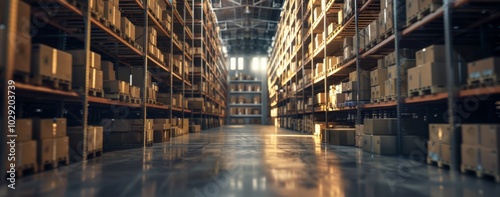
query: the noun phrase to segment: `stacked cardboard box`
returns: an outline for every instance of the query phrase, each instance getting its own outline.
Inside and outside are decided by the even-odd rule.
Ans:
[[[420,1],[406,0],[406,16],[407,26],[410,26],[412,23],[409,21],[416,20],[419,10],[419,5]]]
[[[37,119],[33,119],[33,137],[37,140],[37,153],[38,163],[42,169],[47,164],[51,164],[55,162],[64,161],[69,162],[69,140],[67,136],[66,118],[50,119]]]
[[[342,93],[345,93],[346,95],[345,101],[357,101],[358,99],[358,92],[359,94],[359,100],[362,101],[366,101],[370,100],[370,73],[369,71],[361,70],[360,73],[360,79],[357,78],[357,71],[356,71],[349,73],[349,82],[342,83]],[[360,89],[358,89],[358,88],[358,83],[360,87]]]
[[[451,157],[450,134],[450,129],[449,124],[429,124],[429,132],[428,151],[427,156],[428,154],[428,160],[430,160],[447,164],[451,163]]]
[[[171,30],[172,22],[172,15],[171,17],[172,12],[167,10],[163,10],[162,13],[162,17],[161,19],[162,23],[168,32],[172,31]]]
[[[479,81],[484,83],[485,82],[489,81],[495,83],[500,82],[500,58],[498,57],[488,57],[490,58],[481,59],[467,64],[468,78],[467,80],[469,85],[477,82]]]
[[[397,123],[397,119],[393,118],[389,119],[365,119],[363,127],[363,150],[367,152],[384,155],[388,155],[397,154]],[[401,148],[400,153],[406,155],[411,153],[412,151],[419,150],[418,144],[418,140],[421,140],[421,136],[416,135],[424,129],[422,125],[424,125],[422,121],[411,119],[402,119],[401,121],[403,134],[402,139],[402,144]]]
[[[121,30],[121,13],[119,9],[119,0],[103,0],[104,10],[103,17],[113,26]]]
[[[68,66],[72,64],[72,55],[66,52],[61,51],[43,44],[34,44],[32,53],[31,62],[31,74],[36,78],[48,77],[47,78],[63,80],[71,83],[72,79],[72,66]],[[41,80],[35,82],[35,85],[41,85]]]
[[[346,37],[345,39],[344,37],[343,48],[343,57],[344,59],[348,59],[352,56],[353,46],[353,37]]]
[[[30,19],[31,9],[30,5],[22,1],[18,1],[18,8],[17,12],[18,16],[16,17],[21,20],[17,20],[17,31],[15,35],[15,45],[16,47],[14,51],[14,60],[13,65],[15,65],[13,68],[15,72],[26,74],[30,74],[31,58],[32,49],[31,40],[29,20]],[[25,24],[26,21],[29,24]]]
[[[170,119],[153,119],[153,139],[154,143],[159,143],[169,141],[170,137],[170,127],[171,129]]]
[[[37,166],[37,141],[33,140],[33,119],[16,119],[16,132],[17,136],[15,146],[15,161],[8,161],[6,166],[8,171],[11,167],[11,163],[15,165],[13,168],[18,172],[25,170],[28,166],[32,166]],[[13,153],[9,150],[8,152]],[[35,167],[35,172],[37,168]]]
[[[413,92],[420,90],[429,90],[433,93],[436,93],[446,91],[447,80],[446,79],[446,74],[445,45],[432,45],[416,52],[416,67],[409,69],[407,74],[408,86],[408,93],[410,94]]]
[[[393,8],[392,1],[382,1],[381,6],[381,11],[379,15],[378,22],[379,35],[389,34],[393,31]]]
[[[143,126],[146,127],[146,142],[153,142],[153,120],[148,119],[144,123],[142,119],[105,119],[101,122],[106,123],[104,130],[110,132],[104,137],[105,145],[113,145],[136,144],[142,144],[144,141],[144,137]]]
[[[136,28],[134,24],[127,18],[125,17],[121,17],[121,24],[122,32],[123,32],[125,37],[127,38],[134,39],[135,41],[136,35]]]
[[[85,50],[70,50],[66,52],[72,54],[73,59],[72,64],[73,68],[72,77],[72,87],[78,89],[82,89],[85,85],[87,80],[89,90],[98,90],[103,91],[103,72],[101,69],[101,56],[98,54],[91,51],[90,50],[89,59],[85,60],[86,56]],[[90,78],[86,79],[84,74],[86,69],[89,69],[89,77]]]
[[[461,166],[462,171],[467,170],[472,170],[495,176],[499,176],[500,172],[499,161],[500,155],[498,151],[500,147],[500,125],[496,124],[462,124],[462,133],[461,156],[462,159]]]
[[[190,127],[189,132],[192,133],[200,133],[201,131],[201,125],[193,125],[191,126]]]
[[[99,16],[103,16],[104,12],[104,1],[102,0],[89,0],[89,6],[91,11],[99,15]]]
[[[359,124],[355,125],[355,146],[361,148],[363,147],[363,133],[364,131],[363,124]]]
[[[377,101],[382,98],[385,98],[385,82],[387,78],[388,73],[387,68],[382,67],[378,67],[378,68],[370,72],[370,76],[371,94],[372,103],[375,101]]]
[[[83,127],[68,127],[67,132],[69,139],[69,144],[72,149],[71,153],[75,153],[82,157],[83,153],[83,137],[84,133],[83,132],[86,132],[87,140],[86,146],[87,148],[87,153],[91,153],[98,152],[102,151],[103,147],[103,126],[94,126],[88,125],[86,131],[83,131]]]
[[[353,128],[328,128],[324,130],[325,137],[327,142],[335,145],[350,146],[354,146],[355,144],[355,129]]]

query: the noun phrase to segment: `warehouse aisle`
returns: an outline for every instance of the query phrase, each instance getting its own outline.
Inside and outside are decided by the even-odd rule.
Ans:
[[[80,164],[19,179],[15,193],[9,193],[8,196],[80,196],[84,197],[101,196],[142,196],[149,197],[156,196],[231,197],[254,196],[383,196],[494,196],[500,192],[500,186],[491,181],[487,181],[410,161],[406,158],[383,157],[362,152],[357,148],[332,146],[326,147],[320,146],[317,138],[268,126],[227,126],[206,131],[200,134],[192,134],[172,139],[169,143],[157,144],[153,147],[106,153],[103,157],[91,160],[86,164]],[[5,187],[0,192],[1,196],[7,196]]]

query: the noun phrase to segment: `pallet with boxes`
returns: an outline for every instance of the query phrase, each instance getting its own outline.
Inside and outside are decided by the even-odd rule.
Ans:
[[[67,135],[67,121],[65,118],[49,119],[44,119],[34,118],[33,121],[33,136],[37,141],[37,157],[39,167],[37,168],[41,171],[44,171],[48,167],[53,169],[57,168],[59,164],[68,165],[70,160],[69,155],[69,139]]]
[[[500,85],[500,57],[489,57],[467,63],[467,83],[466,88],[475,88],[489,86]]]
[[[356,144],[356,133],[354,128],[327,128],[322,130],[321,135],[321,142],[325,142],[330,144],[344,146],[355,146]]]
[[[146,142],[146,146],[151,146],[153,143],[153,120],[147,118],[145,123],[142,119],[103,119],[102,122],[106,124],[104,128],[105,135],[104,136],[104,149],[114,149],[142,147],[145,140]],[[145,135],[143,131],[143,127],[146,127],[145,131],[146,133]],[[146,140],[143,138],[146,137]]]
[[[398,153],[397,144],[397,131],[396,129],[397,119],[393,118],[389,118],[387,119],[365,119],[362,127],[363,131],[362,144],[362,149],[366,152],[384,155],[393,155]],[[422,151],[419,145],[423,143],[422,132],[426,128],[422,121],[411,119],[402,119],[401,122],[403,131],[401,148],[399,152],[404,155],[410,154],[414,151]]]
[[[34,139],[33,132],[34,125],[32,119],[16,119],[16,132],[17,136],[15,146],[16,147],[15,151],[7,150],[9,157],[15,154],[17,159],[11,163],[6,164],[8,173],[15,171],[18,177],[22,177],[24,173],[37,173],[39,168],[39,163],[37,159],[38,140]],[[14,165],[12,168],[12,164]]]
[[[86,145],[87,151],[87,158],[94,158],[102,155],[103,151],[103,135],[104,135],[102,126],[96,126],[88,125],[86,131],[87,141]],[[71,154],[72,158],[78,158],[83,156],[83,145],[84,137],[83,139],[84,132],[82,127],[68,127],[67,132],[69,139],[69,143],[71,150],[72,148]]]
[[[71,54],[73,58],[72,64],[73,68],[72,77],[72,88],[81,91],[83,91],[86,81],[88,85],[88,92],[90,96],[99,97],[104,97],[103,82],[103,72],[101,68],[101,55],[91,51],[90,50],[89,59],[85,60],[86,56],[86,50],[67,50]],[[81,74],[86,72],[86,69],[89,69],[89,78],[87,79]]]
[[[156,143],[160,143],[169,141],[171,136],[171,129],[172,127],[170,123],[170,119],[153,119],[153,142]]]
[[[461,127],[462,138],[461,151],[461,163],[460,167],[462,174],[471,171],[479,178],[481,178],[486,175],[494,178],[496,182],[500,182],[500,172],[499,161],[500,155],[498,150],[500,149],[500,124],[462,124]]]
[[[418,1],[406,0],[406,26],[408,27],[417,22],[421,20],[426,16],[434,12],[439,8],[442,6],[443,2],[442,0],[424,0]]]
[[[450,129],[449,124],[429,124],[429,140],[427,144],[427,150],[428,148],[427,157],[427,164],[435,164],[439,167],[449,166],[451,162],[451,156],[450,133]]]

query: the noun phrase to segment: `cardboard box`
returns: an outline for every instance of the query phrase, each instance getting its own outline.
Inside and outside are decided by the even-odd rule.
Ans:
[[[345,37],[344,40],[343,44],[343,48],[349,47],[353,47],[354,46],[354,42],[353,37]]]
[[[87,132],[87,151],[90,152],[96,151],[98,150],[102,150],[103,146],[103,127],[101,126],[91,126],[89,125],[86,132]],[[80,155],[84,154],[83,153],[83,132],[81,127],[70,127],[72,128],[68,128],[68,130],[69,144],[72,149]]]
[[[432,45],[420,50],[420,52],[415,56],[417,56],[416,60],[417,65],[421,65],[427,63],[442,63],[446,62],[446,58],[445,47],[444,45]]]
[[[430,140],[430,141],[427,142],[427,157],[434,161],[441,161],[442,156],[441,155],[441,144],[438,142]]]
[[[390,79],[386,80],[384,90],[385,88],[385,96],[395,97],[397,95],[395,79]],[[401,84],[401,97],[406,97],[408,92],[408,88],[407,81],[402,79]],[[406,79],[406,77],[404,78]]]
[[[370,72],[370,85],[373,86],[383,85],[387,79],[387,77],[388,73],[387,68],[380,67]]]
[[[419,1],[411,0],[406,0],[406,20],[408,21],[409,19],[416,18],[417,15],[419,10]]]
[[[141,94],[141,88],[139,87],[134,86],[130,86],[129,91],[130,89],[130,94],[132,98],[140,98]]]
[[[461,125],[462,131],[462,143],[468,145],[478,145],[482,144],[480,141],[480,125],[478,124],[463,124]]]
[[[55,122],[54,119],[40,119],[37,118],[33,119],[33,135],[34,139],[42,140],[43,139],[48,139],[57,137],[61,137],[66,135],[66,119],[62,118],[58,118]]]
[[[33,120],[31,119],[16,119],[16,126],[15,130],[16,130],[15,134],[17,135],[16,142],[22,142],[29,141],[33,139]]]
[[[383,155],[392,155],[397,154],[397,147],[396,149],[397,143],[396,136],[383,136],[376,135],[372,136],[373,149],[373,153]]]
[[[169,124],[153,124],[153,131],[161,131],[166,130],[171,128],[171,125]]]
[[[170,124],[170,119],[153,119],[153,124]]]
[[[365,119],[364,122],[364,134],[373,135],[392,135],[396,134],[396,127],[397,119],[392,118],[390,119]]]
[[[407,82],[408,80],[408,89],[409,91],[416,90],[420,89],[421,85],[421,68],[420,66],[416,66],[416,67],[408,69],[407,76],[408,74]]]
[[[449,124],[429,124],[429,136],[431,141],[440,142],[440,143],[449,144],[450,142],[450,129]]]
[[[369,83],[370,79],[370,71],[365,70],[361,70],[360,73],[360,77],[363,85],[366,85],[363,83]],[[358,71],[353,71],[355,72],[350,72],[349,75],[349,81],[358,81],[357,72]]]
[[[481,147],[480,150],[480,163],[484,170],[484,171],[488,171],[492,174],[499,174],[500,172],[500,167],[499,162],[500,164],[500,158],[498,149],[494,148]]]
[[[31,70],[31,52],[32,54],[31,36],[28,34],[19,33],[15,35],[14,66],[14,71],[21,72],[27,74],[29,74]],[[23,3],[19,2],[21,3],[19,4],[25,4]]]
[[[104,13],[104,0],[91,0],[89,1],[90,9],[94,12],[99,13],[101,15],[105,14]]]
[[[481,140],[480,138],[481,146],[484,147],[498,149],[500,149],[500,124],[481,124],[480,127],[480,132]]]
[[[60,50],[56,50],[57,69],[56,72],[56,78],[71,82],[72,80],[72,66],[70,66],[72,62],[72,58],[71,54],[65,52]]]
[[[376,20],[372,22],[369,26],[369,36],[368,34],[369,38],[370,42],[371,42],[375,41],[378,37],[379,36],[378,19],[376,19]]]
[[[328,142],[335,145],[350,146],[354,146],[355,144],[355,133],[356,133],[354,128],[336,128],[334,129],[326,129],[327,132],[330,131],[329,139]]]
[[[445,144],[441,143],[440,146],[440,152],[441,160],[445,162],[451,163],[451,146],[449,144]]]
[[[352,55],[353,46],[350,46],[346,47],[342,50],[344,50],[343,53],[343,58],[345,59],[349,59]]]
[[[90,68],[89,72],[88,87],[90,89],[102,90],[103,88],[103,71],[94,68]],[[77,66],[78,67],[74,67],[72,86],[75,88],[79,88],[84,87],[85,83],[85,76],[81,73],[85,73],[85,67],[81,67]]]
[[[38,145],[37,150],[37,156],[38,164],[43,164],[46,162],[51,162],[57,160],[57,142],[56,138],[49,138],[45,139],[42,139],[38,140],[37,145]]]
[[[32,73],[34,76],[38,76],[55,77],[57,73],[57,59],[58,58],[54,59],[54,56],[56,56],[56,50],[58,49],[55,49],[46,45],[40,44],[34,44],[33,47],[32,52],[31,69]]]
[[[468,78],[469,79],[475,80],[479,78],[489,77],[494,76],[500,76],[500,57],[491,57],[487,58],[471,62],[467,64]]]
[[[114,5],[113,5],[111,1],[104,1],[104,18],[108,20],[107,21],[111,23],[111,24],[116,26],[116,19],[115,17],[117,16],[116,12],[118,11],[117,7]]]
[[[73,65],[76,66],[82,66],[86,65],[85,62],[86,55],[85,50],[68,50],[67,52],[71,54],[73,58]],[[89,58],[87,61],[87,65],[91,68],[95,68],[96,69],[101,70],[101,55],[94,52],[90,51]]]
[[[114,66],[112,62],[108,61],[101,61],[101,66],[103,73],[103,80],[116,80],[116,78],[115,74],[116,74],[114,70]]]
[[[443,63],[433,62],[435,63],[426,63],[421,65],[420,70],[422,74],[420,76],[421,80],[420,83],[422,88],[430,87],[445,88],[446,88],[447,84],[446,69],[446,65],[447,64]]]
[[[17,141],[16,144],[16,150],[15,154],[16,157],[15,161],[8,161],[7,166],[6,164],[7,170],[10,169],[10,162],[11,162],[15,163],[15,167],[16,171],[20,171],[24,170],[23,168],[30,165],[37,165],[37,142],[34,140],[31,140],[27,141]]]
[[[479,154],[480,156],[480,151],[479,146],[475,145],[473,145],[461,144],[461,164],[466,166],[469,167],[478,167],[480,159]]]
[[[165,129],[167,130],[155,130],[154,133],[153,139],[154,143],[160,143],[169,141],[170,137],[170,129]]]
[[[129,94],[130,92],[130,85],[127,83],[123,81],[117,80],[110,80],[106,81],[103,81],[103,88],[105,93],[113,94],[114,93]]]
[[[362,137],[362,147],[363,151],[369,152],[373,152],[373,147],[372,145],[373,139],[371,135],[367,135],[365,133]]]
[[[189,132],[192,133],[200,133],[201,131],[201,125],[193,125],[191,126],[190,127]]]

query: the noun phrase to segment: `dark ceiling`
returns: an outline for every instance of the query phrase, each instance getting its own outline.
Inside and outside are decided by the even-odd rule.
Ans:
[[[234,54],[249,53],[253,54],[257,53],[262,54],[267,54],[270,47],[271,47],[273,35],[275,37],[278,22],[279,22],[281,10],[284,0],[212,0],[212,4],[213,10],[216,14],[221,33],[221,38],[227,49],[228,54]]]

